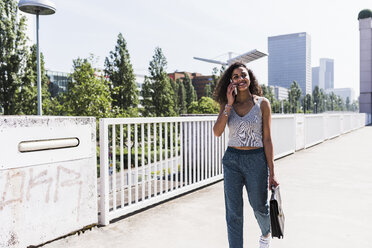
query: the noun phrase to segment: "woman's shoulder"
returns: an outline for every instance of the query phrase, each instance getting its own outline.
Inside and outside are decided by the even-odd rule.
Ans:
[[[265,102],[269,103],[269,101],[266,97],[262,96],[254,95],[253,96],[256,102],[260,103]]]
[[[270,111],[271,107],[270,106],[270,102],[266,97],[260,96],[258,98],[258,102],[259,106],[262,111],[268,111],[266,110]]]

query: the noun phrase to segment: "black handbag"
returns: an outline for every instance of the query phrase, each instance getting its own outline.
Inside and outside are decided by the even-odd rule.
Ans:
[[[281,196],[280,195],[279,186],[275,188],[273,185],[271,190],[272,192],[270,202],[270,209],[271,229],[271,234],[272,238],[276,237],[280,239],[283,238],[284,234],[284,223],[285,219],[284,214],[282,208]]]

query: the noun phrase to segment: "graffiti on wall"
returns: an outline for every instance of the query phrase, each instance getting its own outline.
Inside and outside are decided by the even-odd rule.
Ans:
[[[44,170],[36,172],[33,168],[12,170],[0,171],[0,215],[5,207],[11,207],[20,204],[26,204],[36,199],[39,203],[43,202],[46,204],[53,204],[59,201],[62,193],[69,193],[70,195],[69,199],[62,199],[65,200],[69,200],[76,197],[76,205],[77,221],[79,221],[81,195],[83,182],[81,178],[81,173],[65,167],[63,166],[59,166],[55,169]]]

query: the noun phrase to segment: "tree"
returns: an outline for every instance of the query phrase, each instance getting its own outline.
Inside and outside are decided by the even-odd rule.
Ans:
[[[183,83],[185,88],[186,94],[186,105],[188,109],[190,105],[193,101],[197,101],[197,96],[195,90],[193,86],[190,78],[188,74],[186,73],[185,72],[185,77],[183,79]]]
[[[304,99],[304,113],[310,112],[313,108],[312,100],[312,96],[310,94],[306,94],[305,98]]]
[[[325,100],[329,101],[329,100],[326,93],[325,93],[324,89],[320,89],[320,100],[318,108],[320,110],[317,112],[323,112],[327,109],[324,108],[326,108],[324,104],[325,104]]]
[[[211,83],[208,83],[205,87],[204,91],[204,95],[205,97],[209,97],[212,98],[213,96],[212,88]]]
[[[98,118],[102,118],[111,116],[111,105],[112,99],[110,95],[109,86],[107,81],[105,81],[103,77],[99,78],[95,75],[95,71],[92,66],[93,56],[87,59],[82,59],[80,58],[73,60],[73,66],[72,81],[69,85],[69,91],[63,96],[63,113],[67,115],[82,116],[94,116]]]
[[[287,100],[283,100],[283,107],[284,111],[282,112],[286,113],[290,113],[291,108],[290,104]]]
[[[273,103],[272,101],[271,104],[272,113],[281,113],[281,103],[278,99],[277,101],[274,97]]]
[[[153,99],[152,97],[154,93],[154,91],[152,88],[153,86],[151,81],[149,77],[145,76],[144,82],[142,86],[142,89],[141,94],[143,99],[142,100],[142,107],[143,105],[142,114],[144,116],[151,116],[155,115],[155,107],[153,103]]]
[[[208,97],[202,97],[198,100],[200,101],[195,101],[191,103],[189,109],[188,108],[188,113],[195,114],[217,114],[219,111],[219,106],[212,98]]]
[[[347,111],[350,111],[351,109],[350,103],[350,99],[348,96],[346,99],[346,105],[345,103],[346,107],[345,105]]]
[[[263,94],[263,96],[269,100],[271,104],[271,107],[272,113],[279,113],[280,111],[281,106],[280,101],[275,98],[275,96],[273,92],[273,87],[262,84],[261,86]]]
[[[187,113],[186,92],[183,82],[179,79],[178,78],[176,82],[178,86],[178,100],[179,114],[183,114]]]
[[[313,99],[314,109],[315,111],[312,112],[317,112],[317,108],[316,110],[317,105],[319,106],[320,100],[320,88],[317,86],[315,86],[313,90]]]
[[[263,96],[266,96],[268,93],[268,87],[265,85],[263,84],[261,85]]]
[[[176,115],[179,115],[180,111],[178,95],[179,87],[180,87],[178,83],[174,80],[170,78],[169,81],[170,81],[171,87],[173,90],[173,98],[174,106],[174,110],[176,113]]]
[[[293,111],[291,112],[295,113],[297,112],[298,104],[302,95],[302,91],[297,82],[295,81],[293,81],[292,85],[291,83],[289,94],[288,93],[289,103],[291,104]]]
[[[105,62],[105,67],[104,72],[111,82],[113,87],[111,90],[111,97],[113,100],[113,106],[118,107],[120,112],[128,112],[130,108],[137,108],[139,101],[139,93],[137,88],[136,79],[133,69],[132,65],[130,62],[130,56],[127,48],[127,44],[121,33],[119,33],[114,51],[111,51],[109,57],[106,57]]]
[[[323,97],[322,101],[320,102],[323,104],[320,104],[325,106],[322,106],[322,110],[325,111],[329,111],[331,108],[331,103],[330,98],[328,94],[324,94]]]
[[[170,80],[165,70],[167,64],[166,59],[162,52],[161,48],[157,47],[154,55],[152,61],[150,61],[149,70],[150,76],[146,77],[142,88],[142,92],[143,100],[142,105],[144,106],[143,113],[144,116],[175,116],[176,114],[174,108],[175,105],[174,100],[174,92],[170,83]]]
[[[359,100],[354,100],[351,105],[351,111],[356,112],[360,111],[359,110]]]
[[[333,112],[335,108],[336,98],[336,94],[335,96],[334,92],[332,92],[329,94],[330,106],[331,104],[331,109]]]
[[[212,71],[212,81],[206,85],[205,90],[205,94],[203,94],[207,97],[213,98],[214,91],[218,81],[220,78],[225,69],[225,68],[223,65],[218,72],[218,67],[214,67]],[[219,71],[219,75],[218,73]]]
[[[15,114],[36,115],[37,113],[37,49],[36,44],[30,47],[30,51],[27,56],[26,64],[23,77],[22,78],[20,86],[16,91],[17,99],[15,106]],[[45,67],[44,58],[42,53],[40,53],[40,63],[42,102],[42,113],[48,115],[54,114],[53,110],[58,107],[58,101],[52,100],[49,90],[48,83],[48,79],[45,73]],[[50,103],[53,101],[53,104]]]
[[[21,85],[21,76],[24,64],[24,61],[27,55],[25,28],[26,28],[25,23],[26,17],[17,15],[17,8],[18,1],[12,0],[2,0],[0,3],[0,104],[3,108],[5,115],[15,114],[17,97],[16,91]]]
[[[344,111],[345,109],[345,104],[343,99],[341,99],[343,98],[337,95],[336,98],[336,102],[335,100],[336,106],[336,110],[339,111]]]

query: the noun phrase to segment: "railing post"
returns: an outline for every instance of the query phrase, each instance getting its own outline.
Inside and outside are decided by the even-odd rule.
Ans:
[[[99,224],[104,225],[108,225],[109,223],[109,181],[108,168],[109,164],[108,157],[108,126],[103,118],[99,120],[99,130],[100,136],[99,140],[100,146],[100,209]]]

